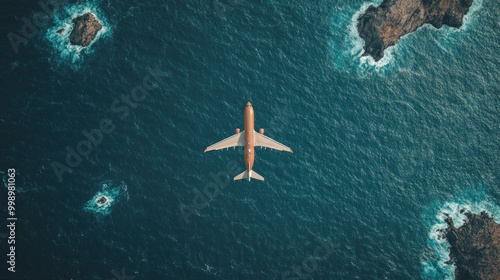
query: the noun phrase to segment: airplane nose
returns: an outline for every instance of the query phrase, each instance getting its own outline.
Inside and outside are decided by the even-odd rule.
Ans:
[[[247,102],[246,106],[252,106],[250,102]]]

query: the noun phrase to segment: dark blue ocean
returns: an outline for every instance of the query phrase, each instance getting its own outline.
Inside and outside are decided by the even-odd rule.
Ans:
[[[436,230],[444,226],[443,212],[460,219],[459,209],[486,210],[500,222],[500,27],[498,19],[500,2],[496,0],[476,0],[461,29],[424,27],[400,40],[397,46],[386,51],[386,58],[377,64],[361,56],[363,42],[356,36],[355,19],[370,3],[362,0],[337,1],[333,0],[309,1],[258,0],[81,1],[62,3],[53,15],[40,16],[41,6],[34,1],[8,1],[1,8],[0,176],[2,180],[0,246],[0,279],[46,280],[113,279],[453,279],[453,265],[446,265],[448,242],[437,239]],[[267,179],[263,182],[228,180],[245,169],[241,149],[203,153],[205,148],[243,128],[243,111],[247,101],[253,102],[256,129],[265,128],[266,135],[293,148],[294,154],[257,149],[254,170]],[[92,11],[104,26],[94,43],[85,49],[69,47],[66,42],[72,16]],[[15,272],[8,271],[9,263],[7,189],[10,168],[15,168]],[[95,198],[106,194],[111,202],[106,210],[95,206]],[[40,27],[23,29],[24,20],[38,20]],[[92,131],[96,145],[84,146]],[[78,149],[85,156],[67,156]],[[15,48],[10,34],[17,34]],[[62,36],[54,32],[65,27]]]

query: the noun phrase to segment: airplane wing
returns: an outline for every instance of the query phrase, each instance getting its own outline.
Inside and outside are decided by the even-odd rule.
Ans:
[[[257,132],[255,132],[254,135],[255,142],[255,146],[259,146],[273,149],[281,151],[293,152],[290,148],[264,135]]]
[[[245,141],[244,131],[229,137],[214,144],[206,148],[204,152],[215,150],[219,150],[221,149],[239,146],[244,146],[244,139]]]

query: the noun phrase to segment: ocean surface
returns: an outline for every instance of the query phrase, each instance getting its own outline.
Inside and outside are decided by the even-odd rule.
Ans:
[[[500,47],[499,0],[476,0],[461,29],[423,27],[386,51],[386,58],[378,63],[361,56],[363,42],[357,36],[355,19],[371,3],[359,0],[340,1],[226,0],[117,1],[113,0],[66,2],[52,15],[40,17],[41,6],[34,1],[9,1],[5,2],[0,13],[1,27],[0,176],[5,186],[1,192],[0,279],[52,280],[65,279],[147,280],[156,279],[453,279],[453,265],[446,265],[448,243],[438,238],[435,230],[444,227],[443,213],[448,213],[460,220],[459,209],[486,210],[500,222]],[[245,169],[241,149],[203,153],[205,148],[243,128],[243,111],[247,101],[253,102],[256,129],[265,128],[266,135],[293,148],[293,154],[258,148],[254,168],[266,181],[228,181]],[[96,41],[85,49],[67,46],[71,18],[87,11],[93,12],[104,26]],[[16,168],[15,273],[8,271],[7,185],[9,168]],[[23,38],[16,51],[9,39],[12,32]],[[35,31],[24,26],[23,18],[40,21]],[[106,208],[94,204],[101,194],[109,198]],[[93,132],[95,145],[86,146],[88,134]],[[130,101],[130,94],[140,95],[140,101]],[[66,155],[77,150],[86,156]],[[54,32],[65,27],[62,36]]]

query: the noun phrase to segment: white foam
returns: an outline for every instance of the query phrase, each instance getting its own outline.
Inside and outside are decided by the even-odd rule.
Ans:
[[[353,71],[362,76],[373,70],[377,72],[386,72],[388,68],[387,65],[391,65],[394,60],[394,53],[398,46],[388,47],[384,52],[384,57],[377,62],[370,56],[363,56],[365,42],[359,35],[357,27],[359,17],[367,10],[370,5],[378,6],[383,1],[379,0],[371,2],[365,2],[360,8],[350,7],[339,9],[332,15],[332,19],[330,24],[333,31],[333,36],[329,41],[330,48],[332,57],[334,61],[334,65],[341,71]],[[383,67],[385,71],[380,71]]]
[[[437,36],[434,40],[436,46],[453,57],[453,46],[458,45],[463,46],[464,37],[463,33],[470,32],[474,25],[476,25],[479,19],[478,13],[483,7],[483,0],[474,0],[468,12],[463,16],[462,26],[458,28],[445,25],[438,29],[430,24],[425,24],[420,28],[424,29],[426,28],[431,30],[434,32],[438,32],[442,36]]]
[[[460,31],[465,31],[476,21],[478,12],[482,9],[483,5],[483,0],[473,0],[471,7],[470,7],[468,12],[465,16],[464,14],[462,25],[461,27],[456,30]]]
[[[381,5],[381,0],[370,2],[365,2],[351,17],[347,27],[348,32],[342,46],[337,43],[330,42],[334,57],[340,55],[345,57],[337,61],[339,68],[345,67],[344,63],[346,59],[351,63],[357,66],[358,70],[366,71],[367,70],[374,70],[379,73],[381,69],[387,69],[389,65],[394,65],[396,59],[395,53],[398,52],[399,46],[403,44],[408,35],[413,33],[406,34],[399,39],[396,45],[388,47],[384,51],[384,55],[379,61],[375,61],[372,56],[363,56],[365,42],[359,35],[357,25],[359,16],[366,12],[370,5],[377,6]],[[468,12],[464,17],[462,27],[458,28],[452,28],[445,25],[438,30],[444,34],[444,38],[448,37],[446,35],[457,32],[463,32],[467,30],[472,23],[476,21],[478,11],[482,9],[483,4],[483,0],[474,0],[472,5]],[[332,26],[337,33],[339,28],[346,28],[337,24],[333,21]],[[334,20],[343,19],[341,12],[334,16]],[[428,24],[424,24],[421,28],[430,28],[437,30]],[[438,43],[439,47],[446,50],[447,48]],[[339,53],[339,48],[343,49]]]
[[[351,42],[352,48],[350,54],[355,57],[360,60],[359,61],[361,65],[368,65],[378,71],[383,67],[389,64],[393,59],[393,55],[395,46],[388,47],[384,51],[384,57],[378,61],[376,61],[370,56],[362,56],[365,43],[363,39],[359,35],[357,26],[358,22],[358,18],[372,5],[376,6],[380,5],[381,1],[374,1],[376,2],[364,3],[358,11],[352,16],[351,21],[348,27],[349,33],[349,38]]]
[[[56,14],[54,20],[55,25],[47,30],[46,36],[47,40],[51,43],[55,50],[59,61],[68,62],[78,67],[78,62],[81,62],[83,58],[83,54],[89,54],[93,53],[92,45],[100,39],[100,38],[110,36],[111,32],[111,29],[104,15],[98,9],[97,4],[92,3],[88,3],[82,6],[78,5],[64,5],[62,11]],[[92,13],[101,24],[102,28],[97,34],[96,36],[89,46],[84,47],[71,45],[69,41],[69,36],[73,28],[72,19],[86,13]],[[61,29],[65,29],[60,35],[56,32]]]
[[[111,188],[111,182],[105,182],[101,184],[102,189],[95,194],[84,206],[84,210],[105,216],[111,213],[112,206],[118,202],[118,198],[127,190],[127,186],[123,182],[119,185]],[[104,196],[108,200],[104,203],[100,203],[97,201]]]
[[[469,189],[455,199],[445,202],[439,209],[432,220],[431,228],[429,232],[429,244],[436,256],[436,259],[427,260],[423,265],[423,275],[429,279],[454,279],[455,266],[444,263],[449,260],[449,252],[450,244],[443,236],[442,231],[449,227],[445,221],[446,217],[452,217],[455,227],[461,227],[468,218],[462,213],[469,212],[478,214],[484,211],[494,218],[497,223],[500,223],[500,207],[492,202],[491,198],[486,194],[484,189],[480,190]]]
[[[448,265],[448,267],[439,269],[436,268],[437,264],[431,261],[427,261],[422,264],[424,268],[423,271],[423,275],[425,279],[454,280],[455,278],[454,271],[456,266],[452,265]]]

